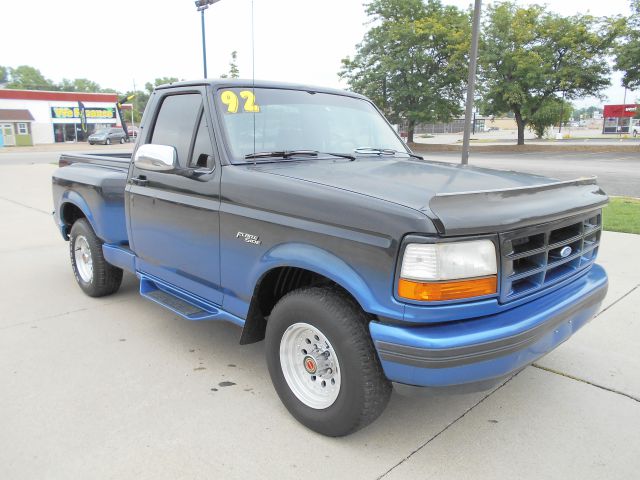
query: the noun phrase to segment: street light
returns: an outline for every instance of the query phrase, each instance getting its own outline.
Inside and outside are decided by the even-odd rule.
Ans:
[[[204,78],[207,79],[207,70],[206,53],[205,32],[204,13],[207,8],[220,0],[195,0],[197,11],[201,12],[201,20],[202,40],[203,62],[204,74]]]

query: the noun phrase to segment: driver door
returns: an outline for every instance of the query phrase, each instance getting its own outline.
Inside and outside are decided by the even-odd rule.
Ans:
[[[137,257],[137,270],[218,305],[222,303],[222,293],[220,285],[219,241],[220,171],[206,93],[204,87],[198,89],[160,91],[151,111],[158,112],[142,134],[140,145],[145,143],[174,146],[181,171],[169,173],[145,170],[132,165],[126,192],[125,204],[128,211],[128,229],[131,248]],[[197,170],[198,175],[185,175],[186,169]]]

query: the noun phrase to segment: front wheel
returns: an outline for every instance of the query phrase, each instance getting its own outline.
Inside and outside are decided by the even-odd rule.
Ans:
[[[106,139],[105,144],[106,145],[111,145],[111,141],[110,139]]]
[[[76,280],[81,289],[90,297],[99,297],[109,295],[116,292],[119,288],[123,277],[123,271],[107,262],[104,258],[102,250],[102,242],[96,235],[87,220],[83,218],[76,221],[71,228],[70,237],[70,257],[73,270]]]
[[[391,393],[391,385],[384,375],[368,332],[366,315],[350,297],[341,291],[331,288],[312,287],[293,291],[282,298],[274,308],[269,318],[266,334],[266,348],[267,364],[273,384],[281,400],[292,415],[305,426],[319,433],[330,436],[343,436],[359,430],[374,421],[385,409]]]

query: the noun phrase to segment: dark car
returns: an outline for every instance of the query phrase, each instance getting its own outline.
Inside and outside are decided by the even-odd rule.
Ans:
[[[102,129],[95,132],[88,137],[88,142],[92,145],[97,143],[105,145],[109,145],[113,143],[119,143],[123,144],[127,140],[127,136],[122,128],[105,128],[107,129]]]

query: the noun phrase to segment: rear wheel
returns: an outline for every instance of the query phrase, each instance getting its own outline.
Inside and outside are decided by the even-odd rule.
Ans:
[[[124,138],[120,138],[120,144],[124,144],[125,143],[125,139]]]
[[[95,234],[92,228],[86,219],[79,219],[73,224],[70,234],[70,255],[73,271],[79,286],[86,294],[92,297],[100,297],[114,293],[119,289],[123,274],[122,270],[106,262],[102,250],[102,242]]]
[[[274,308],[269,318],[266,334],[266,349],[267,363],[273,384],[284,405],[295,418],[310,429],[328,436],[341,436],[349,434],[371,423],[382,413],[388,402],[391,392],[391,384],[384,376],[367,328],[367,317],[357,304],[346,294],[336,289],[330,288],[311,287],[294,291],[282,298]]]

